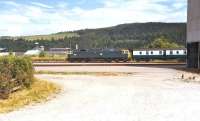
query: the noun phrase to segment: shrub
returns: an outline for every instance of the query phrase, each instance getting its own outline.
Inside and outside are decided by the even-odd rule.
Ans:
[[[4,92],[10,92],[10,90],[16,87],[29,88],[33,82],[34,78],[34,71],[32,63],[30,58],[25,57],[20,57],[9,56],[5,57],[1,57],[0,60],[0,90]]]
[[[46,55],[46,54],[43,50],[39,55],[39,57],[45,57]]]

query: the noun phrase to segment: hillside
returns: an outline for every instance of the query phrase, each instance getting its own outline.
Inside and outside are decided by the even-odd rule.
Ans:
[[[44,45],[47,49],[53,47],[70,47],[74,48],[76,43],[77,44],[78,44],[80,48],[107,48],[105,47],[112,48],[142,48],[146,45],[150,43],[155,39],[158,37],[163,36],[180,45],[185,45],[186,35],[186,24],[184,23],[134,23],[130,24],[124,24],[116,26],[104,28],[96,29],[90,29],[82,30],[71,32],[61,32],[53,34],[47,35],[26,36],[18,37],[8,37],[6,38],[4,37],[0,39],[0,47],[6,47],[13,50],[14,51],[24,51],[33,47],[34,47],[34,43],[35,41],[39,41],[40,45]]]
[[[64,39],[66,37],[70,38],[74,37],[78,37],[80,36],[76,33],[67,32],[65,33],[60,33],[45,35],[40,35],[28,36],[14,37],[14,39],[18,39],[22,38],[29,41],[42,40],[50,40],[54,39],[55,40]]]

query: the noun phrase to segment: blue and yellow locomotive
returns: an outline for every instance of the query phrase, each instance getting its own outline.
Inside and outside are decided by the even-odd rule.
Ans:
[[[128,50],[112,49],[83,49],[81,50],[74,50],[69,54],[68,55],[68,61],[71,62],[97,62],[101,61],[102,63],[102,61],[109,62],[115,61],[116,62],[127,62],[128,60],[128,56],[129,52]]]

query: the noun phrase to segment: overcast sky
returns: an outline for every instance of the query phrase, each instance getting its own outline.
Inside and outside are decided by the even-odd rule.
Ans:
[[[95,28],[106,27],[124,23],[145,22],[186,22],[187,0],[0,0],[0,36],[13,35],[11,36],[22,35],[46,34],[63,31],[68,31],[89,28]]]

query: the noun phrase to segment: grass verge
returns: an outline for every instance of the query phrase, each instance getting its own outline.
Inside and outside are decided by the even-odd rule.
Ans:
[[[135,74],[132,72],[60,72],[46,71],[37,71],[36,74],[46,74],[61,75],[85,75],[100,76],[127,76]]]
[[[13,111],[23,107],[27,105],[43,102],[48,100],[54,94],[55,94],[59,93],[61,89],[60,86],[57,85],[53,83],[45,81],[37,80],[33,83],[33,84],[29,89],[25,89],[20,91],[18,91],[10,95],[9,99],[4,100],[0,100],[0,113],[5,113]]]

